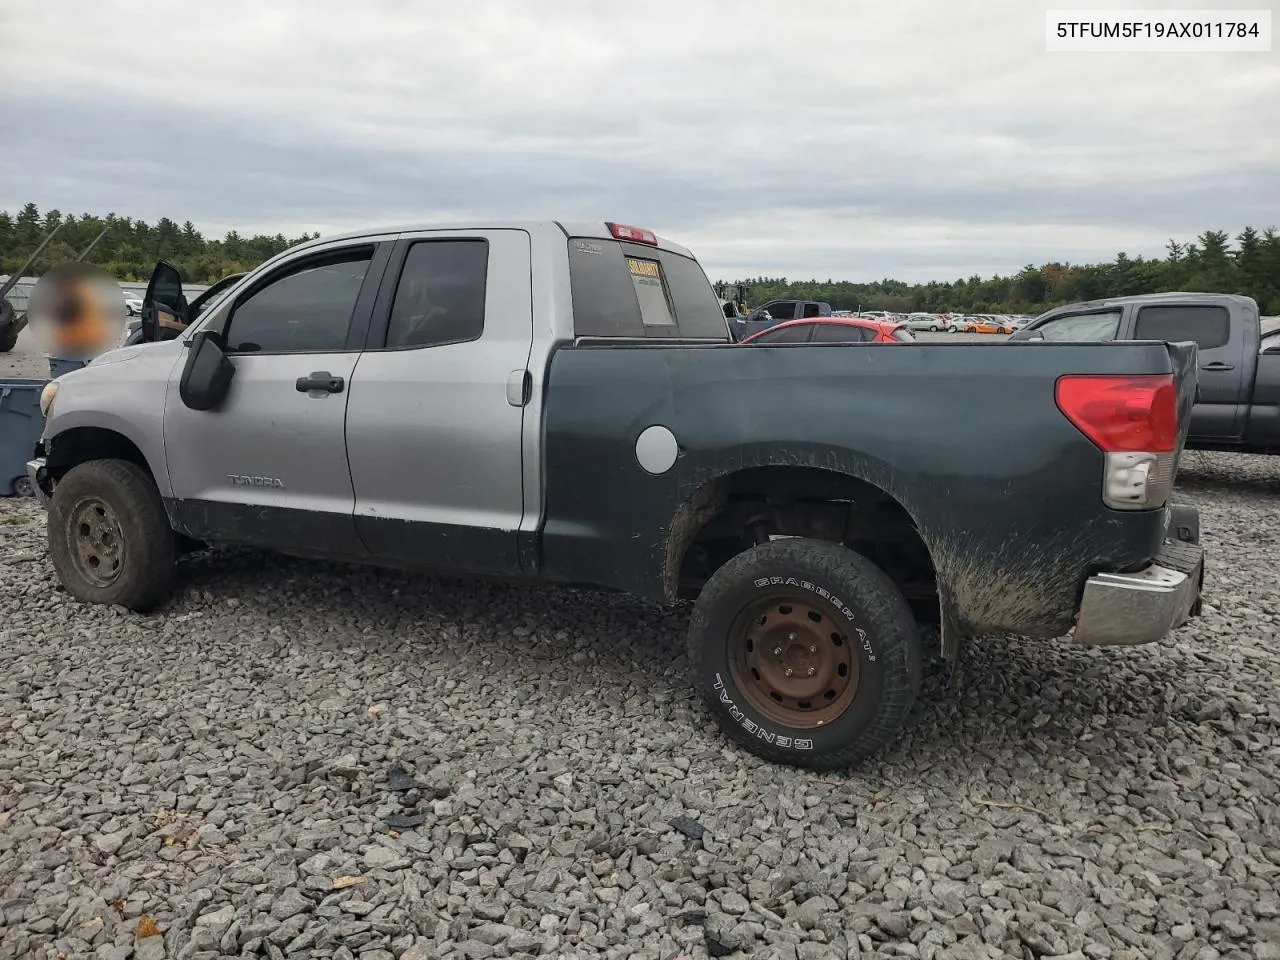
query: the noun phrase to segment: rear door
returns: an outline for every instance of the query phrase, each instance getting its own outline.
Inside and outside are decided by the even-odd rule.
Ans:
[[[514,573],[521,570],[516,540],[524,512],[522,430],[530,388],[528,368],[533,332],[530,235],[519,228],[463,231],[424,231],[399,236],[373,312],[368,344],[352,375],[346,430],[357,530],[372,555],[380,559],[480,573]]]
[[[1138,306],[1132,326],[1132,340],[1194,341],[1199,348],[1197,393],[1191,419],[1190,435],[1195,438],[1229,439],[1237,437],[1242,433],[1247,397],[1244,375],[1245,359],[1245,325],[1239,322],[1233,324],[1227,306],[1219,304],[1155,304]]]

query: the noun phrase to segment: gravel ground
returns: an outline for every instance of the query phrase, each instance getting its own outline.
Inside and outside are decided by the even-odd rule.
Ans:
[[[846,776],[820,776],[767,765],[725,744],[691,694],[682,649],[686,616],[610,595],[420,578],[223,550],[186,561],[180,593],[162,613],[146,617],[68,601],[45,560],[43,515],[32,501],[0,501],[0,956],[12,958],[286,956],[413,960],[541,955],[564,957],[855,957],[1280,958],[1280,654],[1277,650],[1280,459],[1188,454],[1179,495],[1201,505],[1209,560],[1206,613],[1165,647],[1099,651],[999,637],[970,645],[954,678],[934,668],[910,731],[888,755]]]

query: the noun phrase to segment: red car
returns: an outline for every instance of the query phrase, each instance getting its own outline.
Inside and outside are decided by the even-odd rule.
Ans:
[[[914,338],[903,323],[885,322],[853,317],[820,317],[786,321],[742,339],[741,344],[756,343],[892,343],[913,342]]]

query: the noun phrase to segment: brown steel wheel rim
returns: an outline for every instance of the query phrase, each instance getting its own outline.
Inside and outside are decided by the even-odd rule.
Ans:
[[[792,728],[815,728],[831,723],[846,711],[855,698],[859,681],[859,661],[849,635],[847,620],[839,615],[831,604],[811,596],[785,593],[754,601],[735,617],[728,636],[730,673],[737,687],[756,711],[777,724]]]

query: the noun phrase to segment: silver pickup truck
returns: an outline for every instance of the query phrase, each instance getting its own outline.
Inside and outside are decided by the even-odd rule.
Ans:
[[[192,319],[176,269],[160,263],[143,303],[143,343],[116,349],[51,382],[41,398],[47,427],[27,471],[48,508],[49,551],[59,579],[73,598],[146,610],[166,600],[183,550],[231,542],[320,557],[619,590],[661,602],[694,601],[687,643],[696,684],[725,733],[766,759],[815,767],[844,766],[892,741],[918,693],[922,624],[938,625],[945,656],[964,638],[999,631],[1093,645],[1155,642],[1196,612],[1203,570],[1196,511],[1169,503],[1196,382],[1194,344],[735,344],[705,271],[687,250],[636,226],[545,222],[365,231],[296,246],[229,284]],[[1004,416],[955,422],[935,412],[978,389]]]

